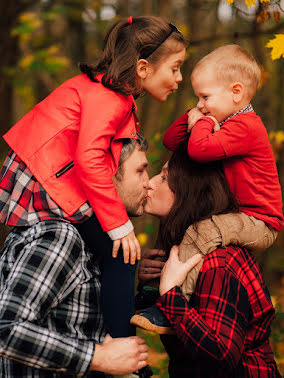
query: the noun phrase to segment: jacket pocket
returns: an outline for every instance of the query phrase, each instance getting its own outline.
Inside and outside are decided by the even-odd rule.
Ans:
[[[69,170],[74,166],[74,161],[72,161],[69,163],[64,167],[56,173],[56,177],[58,178],[68,171]]]

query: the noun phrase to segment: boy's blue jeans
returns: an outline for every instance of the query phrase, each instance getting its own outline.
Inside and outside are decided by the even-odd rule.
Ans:
[[[117,258],[112,258],[112,251],[113,243],[107,234],[102,229],[95,215],[94,215],[85,222],[75,225],[91,253],[98,262],[102,273],[101,286],[101,304],[107,332],[113,337],[126,337],[135,335],[135,328],[130,323],[130,319],[135,313],[135,299],[134,295],[135,281],[135,275],[137,264],[133,265],[124,263],[122,249],[120,248]]]

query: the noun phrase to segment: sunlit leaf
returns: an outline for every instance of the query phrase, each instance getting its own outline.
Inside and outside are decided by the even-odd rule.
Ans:
[[[137,238],[141,247],[142,247],[146,244],[148,239],[148,235],[145,233],[141,233],[137,235]]]
[[[256,5],[255,0],[245,0],[245,2],[247,6],[248,7],[255,6]]]
[[[277,34],[274,39],[270,40],[266,45],[267,48],[272,48],[271,52],[270,52],[272,60],[275,60],[281,58],[279,57],[284,57],[284,34]]]

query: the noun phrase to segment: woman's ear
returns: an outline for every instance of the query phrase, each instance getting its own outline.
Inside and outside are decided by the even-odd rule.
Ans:
[[[145,79],[147,76],[149,69],[149,64],[147,60],[143,59],[139,59],[137,63],[136,70],[137,76],[141,79]]]
[[[232,94],[234,103],[238,104],[239,103],[243,100],[245,94],[244,91],[244,87],[242,83],[238,82],[232,85]]]

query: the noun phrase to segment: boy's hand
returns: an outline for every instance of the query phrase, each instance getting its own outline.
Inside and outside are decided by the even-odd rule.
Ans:
[[[128,264],[130,259],[130,264],[134,265],[136,260],[140,260],[141,256],[141,250],[140,245],[135,235],[134,231],[131,231],[129,234],[120,239],[115,240],[113,243],[112,257],[115,258],[117,257],[118,251],[121,243],[122,246],[124,259],[124,263]]]
[[[220,130],[220,126],[216,118],[212,116],[207,116],[207,117],[212,119],[214,122],[214,127],[213,129],[215,133],[217,131]]]
[[[194,108],[192,108],[188,113],[188,127],[187,131],[190,132],[196,123],[200,118],[204,117],[204,114],[196,107]]]

